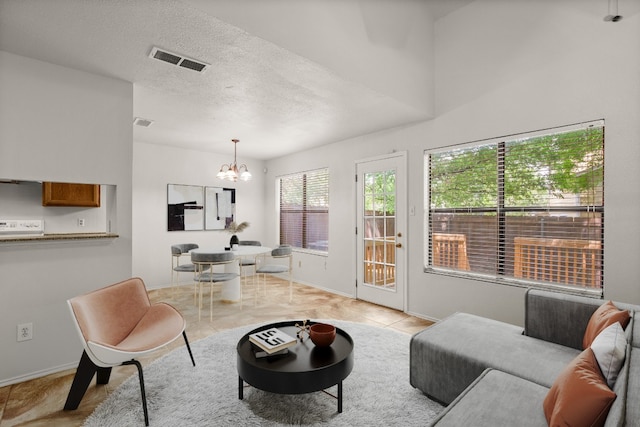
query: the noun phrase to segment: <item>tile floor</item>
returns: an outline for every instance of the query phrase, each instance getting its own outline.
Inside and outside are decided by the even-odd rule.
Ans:
[[[266,296],[261,287],[258,296],[251,282],[243,288],[243,303],[226,303],[219,300],[214,292],[213,321],[209,320],[208,304],[205,303],[200,321],[193,296],[193,286],[183,285],[175,291],[170,288],[149,291],[152,302],[162,301],[169,302],[181,311],[187,322],[187,334],[191,343],[217,332],[243,325],[259,324],[282,319],[334,319],[359,322],[397,330],[408,334],[412,334],[429,326],[431,322],[395,310],[330,293],[311,287],[293,283],[293,302],[289,303],[289,289],[288,282],[268,277]],[[0,427],[19,426],[81,426],[84,420],[115,388],[136,371],[135,366],[114,367],[109,384],[96,386],[94,381],[85,395],[78,409],[74,411],[62,411],[75,370],[67,370],[36,379],[0,388]],[[185,344],[180,338],[165,350],[158,352],[154,358]],[[153,358],[142,360],[143,365],[149,363]]]

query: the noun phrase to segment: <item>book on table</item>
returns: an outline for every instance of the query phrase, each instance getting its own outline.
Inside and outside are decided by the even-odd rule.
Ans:
[[[274,358],[280,356],[284,356],[288,354],[289,353],[289,349],[287,348],[280,350],[270,354],[263,350],[259,347],[253,344],[252,345],[253,351],[256,358],[256,359],[265,358]]]
[[[272,354],[290,347],[296,344],[297,339],[276,328],[271,328],[249,335],[250,342],[254,344],[267,353]]]

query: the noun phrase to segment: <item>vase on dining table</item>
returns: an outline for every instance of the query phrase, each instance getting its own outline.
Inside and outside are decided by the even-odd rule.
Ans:
[[[246,229],[250,224],[247,222],[235,223],[237,222],[233,221],[224,229],[232,235],[230,241],[230,248],[233,250],[237,249],[239,243],[239,239],[236,234],[239,233]]]

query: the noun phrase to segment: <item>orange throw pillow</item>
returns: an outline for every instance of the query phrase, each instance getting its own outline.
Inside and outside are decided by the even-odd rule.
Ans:
[[[544,400],[543,405],[545,416],[550,427],[563,426],[603,426],[605,422],[611,405],[617,396],[608,386],[601,373],[593,351],[589,348],[585,350],[572,361],[563,371],[555,381]]]
[[[624,329],[630,321],[630,313],[626,310],[620,310],[610,301],[607,302],[603,304],[594,312],[589,321],[583,337],[583,349],[586,349],[590,347],[593,341],[602,331],[615,322],[619,322]]]

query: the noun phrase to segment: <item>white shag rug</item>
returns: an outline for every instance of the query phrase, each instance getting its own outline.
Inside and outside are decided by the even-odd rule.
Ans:
[[[243,335],[259,325],[248,326],[221,332],[191,344],[196,366],[192,366],[187,350],[183,346],[160,358],[144,368],[150,426],[285,426],[292,425],[325,426],[425,426],[444,408],[409,385],[409,335],[394,331],[363,324],[341,321],[323,320],[345,330],[354,339],[354,366],[352,372],[343,382],[343,413],[337,413],[337,400],[321,392],[298,395],[282,395],[269,393],[250,387],[244,388],[244,400],[238,400],[238,376],[236,368],[236,344]],[[145,426],[137,372],[115,390],[85,421],[85,427],[126,426]],[[326,391],[336,395],[338,387],[334,386]]]

